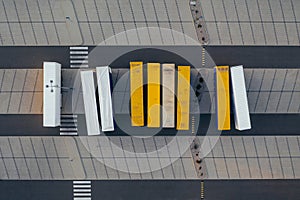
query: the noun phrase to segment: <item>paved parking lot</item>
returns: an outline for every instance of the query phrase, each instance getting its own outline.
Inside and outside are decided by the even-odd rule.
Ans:
[[[219,140],[214,136],[205,137],[199,136],[198,138],[201,143],[201,156],[206,155],[201,164],[203,176],[197,174],[189,144],[193,140],[193,136],[179,136],[175,137],[167,136],[160,136],[145,138],[123,136],[103,137],[65,137],[61,136],[53,137],[4,137],[0,137],[0,176],[2,180],[71,180],[75,179],[100,180],[152,180],[167,179],[188,180],[201,178],[210,179],[300,179],[299,166],[300,162],[299,137],[295,136],[221,136]]]
[[[15,46],[32,45],[95,45],[99,44],[106,45],[169,45],[175,44],[177,45],[196,44],[198,40],[194,26],[192,17],[188,1],[174,0],[156,0],[152,1],[144,0],[120,0],[116,1],[96,0],[58,0],[40,1],[36,0],[28,1],[12,0],[14,1],[4,1],[0,5],[0,45],[7,46],[11,45]]]
[[[300,39],[299,35],[300,27],[300,4],[298,0],[289,0],[285,1],[277,0],[262,0],[258,1],[236,0],[234,1],[218,0],[212,1],[199,1],[204,14],[204,18],[209,35],[209,45],[292,45],[296,46],[300,44]]]

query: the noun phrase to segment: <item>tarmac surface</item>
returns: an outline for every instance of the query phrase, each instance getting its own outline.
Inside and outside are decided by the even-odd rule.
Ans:
[[[124,199],[125,200],[129,199],[133,200],[138,199],[152,199],[160,200],[164,199],[177,200],[196,200],[200,199],[201,190],[200,181],[165,181],[92,181],[92,192],[91,196],[93,200],[101,199],[106,200]],[[300,186],[300,180],[268,180],[238,181],[234,180],[232,181],[204,181],[204,199],[213,200],[225,199],[223,200],[240,199],[247,200],[254,199],[261,200],[259,199],[270,200],[285,199],[294,200],[298,199],[300,192],[298,189]],[[0,181],[1,195],[3,199],[9,199],[38,200],[42,199],[46,200],[51,199],[61,200],[72,199],[72,181]]]
[[[298,135],[300,128],[299,122],[300,120],[300,114],[251,114],[252,129],[247,131],[242,131],[235,130],[233,116],[231,122],[231,131],[222,131],[222,135],[238,136],[245,135],[259,135],[263,136],[274,135]],[[42,126],[43,115],[13,115],[0,115],[0,136],[59,136],[59,128],[46,128]],[[215,127],[215,116],[211,116],[210,114],[200,114],[200,121],[198,127],[197,135],[203,136],[209,133],[209,135],[219,135],[219,131]],[[170,136],[178,134],[181,135],[195,135],[190,131],[178,132],[174,129],[163,129],[155,135],[160,136]],[[78,135],[83,136],[87,135],[84,115],[79,115],[78,120]],[[113,132],[106,132],[105,135],[112,136],[124,136],[129,135],[116,125],[116,130]],[[136,131],[134,127],[131,127],[132,130],[131,135],[140,136],[152,136],[153,131],[144,132]],[[127,120],[123,117],[122,124],[130,123],[128,118]],[[209,124],[213,124],[209,130]]]
[[[202,66],[202,61],[201,56],[202,46],[197,46],[99,46],[95,48],[95,46],[89,46],[89,56],[88,61],[90,67],[113,64],[112,67],[121,68],[128,68],[128,60],[136,59],[163,62],[170,62],[178,60],[178,56],[179,56],[188,61],[196,68],[203,67],[214,67],[214,62],[218,65],[238,65],[243,64],[245,68],[299,68],[300,58],[299,59],[300,48],[287,46],[204,46],[206,51],[205,60],[205,66]],[[47,47],[0,47],[0,54],[7,59],[2,60],[0,68],[42,68],[43,61],[53,61],[61,63],[63,68],[70,68],[70,54],[69,47],[64,46],[58,47],[51,46]],[[172,53],[167,57],[163,57],[157,52],[153,52],[142,54],[134,50],[143,49],[150,49],[148,48],[167,51]]]
[[[43,68],[43,61],[50,61],[57,62],[61,63],[63,67],[69,66],[70,61],[69,56],[69,47],[53,47],[49,46],[39,47],[30,47],[0,47],[0,53],[5,59],[1,59],[1,68],[23,69],[32,68]]]
[[[43,116],[41,115],[30,114],[22,115],[17,115],[11,114],[13,115],[0,115],[0,136],[6,136],[4,135],[15,136],[23,136],[27,135],[36,136],[52,136],[59,135],[59,128],[47,128],[43,127]]]
[[[20,200],[18,199],[27,200],[39,200],[43,199],[46,200],[50,199],[61,200],[72,199],[72,181],[23,181],[17,180],[19,181],[0,181],[1,195],[1,199]]]
[[[183,64],[187,64],[187,60],[196,67],[201,65],[201,59],[198,59],[202,49],[202,46],[169,46],[164,46],[89,46],[88,49],[89,53],[88,58],[88,62],[90,67],[100,66],[114,64],[110,67],[123,68],[129,68],[128,60],[137,59],[161,62],[170,62],[186,60]],[[0,54],[7,59],[1,61],[0,68],[9,68],[13,69],[24,68],[22,69],[31,68],[43,68],[43,61],[52,61],[61,63],[63,68],[70,68],[70,51],[68,46],[59,46],[61,47],[50,46],[46,47],[0,47]],[[153,49],[148,53],[141,53],[145,49]],[[142,51],[135,51],[140,50]]]
[[[299,68],[300,59],[299,55],[300,51],[300,48],[296,46],[295,47],[291,46],[230,46],[206,46],[205,48],[217,65],[230,65],[228,66],[242,65],[246,68]]]

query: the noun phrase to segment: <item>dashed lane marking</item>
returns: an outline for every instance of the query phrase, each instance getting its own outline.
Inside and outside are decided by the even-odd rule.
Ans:
[[[201,192],[200,193],[201,199],[204,199],[204,181],[201,181]]]
[[[205,48],[202,47],[202,65],[204,68],[205,64]]]

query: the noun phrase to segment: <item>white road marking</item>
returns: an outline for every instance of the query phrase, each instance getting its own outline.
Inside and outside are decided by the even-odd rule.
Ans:
[[[85,47],[78,46],[74,47],[70,47],[70,50],[88,50],[88,47]]]

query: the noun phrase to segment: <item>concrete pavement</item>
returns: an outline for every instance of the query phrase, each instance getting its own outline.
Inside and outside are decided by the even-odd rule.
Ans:
[[[198,41],[188,1],[172,0],[158,0],[150,1],[130,0],[132,1],[80,0],[73,1],[67,0],[52,0],[41,2],[36,0],[27,2],[15,0],[13,1],[4,1],[0,5],[0,46],[19,46],[72,45],[95,45],[99,44],[108,45],[150,45],[154,44],[159,45],[181,45],[194,44]]]
[[[291,46],[298,46],[300,42],[299,34],[300,28],[299,24],[300,20],[300,4],[298,0],[280,1],[279,0],[265,1],[267,0],[250,2],[243,0],[228,1],[220,0],[216,0],[214,1],[200,1],[199,0],[205,23],[209,36],[209,45],[248,45]]]
[[[197,152],[189,148],[193,140],[193,136],[158,136],[145,138],[124,136],[98,137],[65,137],[61,136],[53,137],[13,137],[0,137],[0,176],[2,180],[71,180],[75,179],[82,180],[174,180],[197,180],[201,179],[210,180],[223,179],[221,180],[242,179],[300,179],[299,169],[300,165],[299,136],[221,136],[197,137],[201,144],[195,150],[200,151],[200,155],[203,160],[199,163],[194,163],[193,155]],[[197,170],[201,165],[200,174]]]

